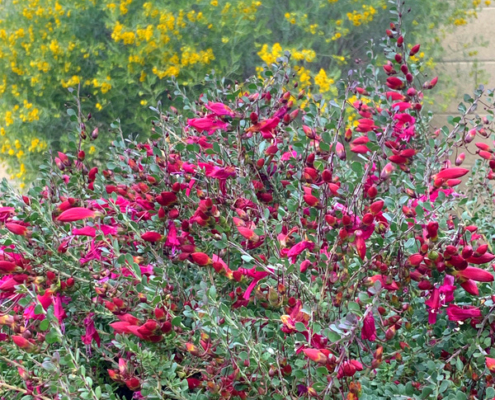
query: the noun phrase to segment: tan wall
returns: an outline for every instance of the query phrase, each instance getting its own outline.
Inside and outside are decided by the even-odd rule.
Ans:
[[[454,116],[459,115],[458,106],[466,92],[472,96],[475,88],[482,84],[487,88],[495,88],[495,5],[485,6],[478,14],[478,17],[467,24],[456,29],[443,40],[444,47],[447,51],[442,61],[437,63],[437,68],[452,77],[452,83],[447,89],[453,93],[453,100],[449,101],[446,107],[444,99],[439,99],[439,103],[445,106],[436,110],[436,116],[433,121],[434,127],[440,127],[446,124],[446,118],[450,115]],[[476,157],[466,154],[465,166],[471,166]],[[483,116],[483,106],[477,108],[477,114]],[[483,141],[478,136],[476,141]],[[490,140],[489,144],[494,145]],[[474,51],[476,54],[469,53]]]

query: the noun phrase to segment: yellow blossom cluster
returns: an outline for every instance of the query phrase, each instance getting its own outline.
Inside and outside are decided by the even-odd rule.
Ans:
[[[328,77],[324,69],[320,69],[320,70],[314,79],[316,85],[318,85],[321,93],[325,93],[329,91],[331,86],[335,83],[334,80]]]
[[[361,12],[355,10],[352,12],[347,13],[348,20],[352,22],[354,26],[361,26],[362,24],[366,24],[372,21],[373,21],[373,17],[376,13],[377,12],[375,8],[370,5],[363,5],[363,11]]]

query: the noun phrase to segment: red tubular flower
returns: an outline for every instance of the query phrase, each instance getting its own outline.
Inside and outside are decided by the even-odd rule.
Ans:
[[[18,267],[15,263],[7,261],[0,261],[0,273],[4,273],[5,274],[15,272],[21,272],[22,270],[22,268]]]
[[[486,160],[492,160],[494,159],[494,155],[488,151],[480,150],[478,154],[479,154],[480,157]]]
[[[254,242],[258,242],[259,240],[259,236],[252,230],[245,227],[239,226],[237,228],[240,234],[244,237],[250,241]]]
[[[494,276],[488,271],[479,268],[471,267],[467,267],[466,269],[459,271],[457,276],[463,278],[467,279],[471,279],[477,282],[490,282],[494,281]]]
[[[27,352],[32,352],[36,349],[36,345],[32,341],[25,338],[21,336],[13,335],[11,337],[14,343],[20,348],[26,351]]]
[[[129,329],[130,326],[132,326],[129,322],[125,321],[118,321],[116,322],[108,324],[113,328],[115,332],[120,334],[125,333],[131,333],[131,331]]]
[[[351,146],[351,151],[357,154],[365,154],[371,151],[370,150],[366,145],[357,145],[355,146]]]
[[[359,255],[362,261],[364,259],[366,255],[366,246],[365,241],[363,237],[363,232],[360,230],[356,230],[354,233],[356,237],[354,244]]]
[[[312,207],[318,206],[319,202],[319,199],[316,197],[310,194],[308,194],[303,196],[303,199],[307,205],[308,204],[311,208]]]
[[[469,171],[468,169],[460,168],[449,168],[441,171],[433,177],[435,178],[433,179],[446,179],[444,180],[450,179],[454,179],[462,177],[468,173]]]
[[[149,231],[151,232],[147,232],[141,235],[141,238],[145,241],[153,243],[155,243],[162,240],[163,238],[164,237],[160,234],[161,233]]]
[[[287,256],[291,261],[292,264],[294,264],[298,255],[302,253],[303,251],[307,249],[311,251],[314,247],[315,245],[313,242],[309,241],[301,241],[294,246],[288,251]]]
[[[386,81],[386,85],[390,88],[395,90],[400,89],[401,89],[404,87],[404,83],[400,78],[393,76],[389,76]]]
[[[490,253],[485,253],[480,256],[475,256],[469,257],[466,261],[470,263],[478,265],[490,262],[494,259],[495,259],[495,255],[494,255]]]
[[[391,175],[395,168],[392,164],[393,163],[387,163],[381,172],[380,177],[383,181],[384,180],[388,179]]]
[[[363,327],[361,333],[361,338],[364,340],[375,341],[377,336],[376,333],[376,329],[375,322],[372,310],[370,310],[368,314],[366,316],[363,321]]]
[[[411,266],[418,266],[423,262],[424,258],[424,256],[418,253],[411,255],[408,260],[408,261]]]
[[[190,354],[194,356],[198,356],[200,355],[200,351],[198,347],[192,343],[188,343],[190,342],[186,343],[186,349]]]
[[[429,299],[425,301],[425,305],[426,305],[430,308],[429,313],[429,322],[430,324],[434,324],[436,322],[437,316],[438,311],[440,307],[440,293],[439,289],[434,288],[431,294]]]
[[[210,102],[204,107],[206,108],[210,111],[216,115],[220,117],[225,116],[230,116],[234,118],[235,114],[229,107],[222,103],[218,103]]]
[[[408,159],[399,155],[392,155],[388,157],[389,160],[395,164],[402,165],[402,164],[406,164],[408,161]]]
[[[189,390],[193,390],[201,386],[202,382],[198,379],[194,378],[186,378],[188,385]]]
[[[200,118],[188,119],[187,125],[195,129],[200,132],[206,131],[210,135],[214,133],[218,129],[222,130],[226,130],[229,125],[222,121],[216,119],[214,115],[210,115],[204,118]]]
[[[57,221],[62,222],[74,222],[82,220],[89,218],[93,218],[96,216],[96,212],[82,207],[75,207],[69,209],[65,211],[57,217]]]
[[[96,230],[94,227],[86,226],[87,227],[80,228],[76,228],[72,230],[72,235],[77,236],[84,236],[95,237],[96,235]]]
[[[28,228],[25,226],[15,223],[6,223],[5,226],[10,232],[17,235],[26,236],[28,232]]]
[[[384,205],[384,201],[382,199],[371,204],[369,208],[370,208],[371,213],[376,216],[376,215],[382,211]]]
[[[438,222],[434,221],[433,222],[429,222],[426,227],[427,232],[430,239],[434,240],[437,238],[438,234],[438,230],[439,226]]]
[[[469,279],[466,281],[461,283],[460,286],[470,294],[474,296],[478,296],[479,294],[479,290],[477,285],[475,281]]]
[[[405,96],[398,92],[391,91],[387,91],[385,94],[387,99],[391,99],[393,101],[398,101],[405,100]]]
[[[203,266],[211,265],[213,263],[211,259],[207,254],[200,252],[195,252],[197,253],[193,253],[190,255],[192,262],[193,262],[198,265]]]
[[[485,359],[486,363],[486,367],[488,368],[490,372],[494,373],[495,371],[495,359],[487,357]]]
[[[328,359],[324,353],[319,350],[315,349],[303,349],[304,354],[311,360],[317,363],[324,365],[326,364]]]
[[[480,309],[476,307],[472,306],[468,306],[460,307],[450,303],[447,309],[447,313],[449,320],[454,321],[464,321],[471,318],[480,318],[482,315]]]
[[[125,383],[128,388],[133,391],[136,391],[140,389],[140,382],[138,378],[134,377],[126,380],[125,379]]]
[[[346,154],[344,146],[339,142],[337,142],[336,145],[335,150],[337,157],[341,160],[345,160],[346,158]]]
[[[117,382],[123,382],[122,377],[117,370],[107,369],[107,371],[109,375],[110,379],[111,379]]]
[[[474,144],[476,145],[474,146],[478,147],[479,150],[481,150],[489,152],[490,150],[490,146],[487,144],[482,142],[478,142]]]
[[[301,263],[300,267],[300,271],[301,273],[305,273],[310,266],[311,266],[311,262],[309,260],[305,260]]]
[[[168,207],[176,203],[178,199],[176,194],[172,192],[163,192],[158,196],[157,195],[156,200],[161,206]]]

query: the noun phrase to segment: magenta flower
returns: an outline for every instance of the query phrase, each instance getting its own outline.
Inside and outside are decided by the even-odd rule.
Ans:
[[[468,319],[472,318],[476,319],[482,316],[480,309],[474,306],[466,306],[460,307],[454,304],[450,304],[447,309],[447,313],[449,320],[454,321],[464,321]]]
[[[370,310],[370,311],[366,316],[363,321],[363,327],[361,333],[361,338],[364,340],[375,341],[377,336],[376,333],[376,329],[375,322],[372,310]]]

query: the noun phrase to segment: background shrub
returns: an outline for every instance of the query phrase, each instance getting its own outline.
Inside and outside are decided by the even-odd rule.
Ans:
[[[13,177],[23,180],[36,172],[47,148],[66,149],[68,120],[63,104],[72,100],[66,89],[80,87],[80,98],[100,120],[120,119],[126,134],[147,135],[147,115],[140,110],[161,100],[162,104],[175,103],[175,97],[168,91],[167,80],[176,76],[178,83],[198,92],[201,81],[212,69],[230,81],[243,79],[261,70],[262,60],[269,65],[286,52],[291,51],[299,86],[332,96],[336,94],[335,83],[342,70],[346,70],[365,55],[368,38],[378,37],[378,28],[387,19],[389,3],[384,0],[350,1],[260,1],[188,0],[177,2],[158,2],[139,0],[83,0],[65,1],[43,0],[18,0],[5,2],[0,12],[0,155],[8,164]],[[413,3],[414,17],[405,18],[413,43],[420,35],[424,48],[430,50],[426,66],[433,66],[433,57],[442,48],[439,44],[440,28],[464,24],[481,2],[456,1],[455,5],[442,1],[418,0]],[[88,156],[101,153],[114,137],[103,124],[100,128],[100,152],[96,151],[96,144],[88,143],[83,146]],[[425,53],[421,52],[417,56],[420,60]]]

